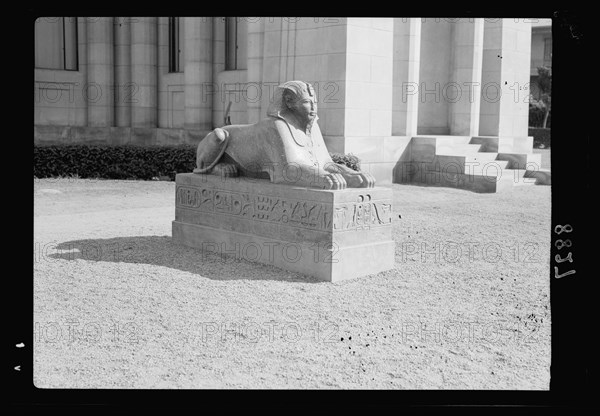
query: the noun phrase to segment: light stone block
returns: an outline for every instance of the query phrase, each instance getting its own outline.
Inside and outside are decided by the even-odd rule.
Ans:
[[[264,38],[264,58],[273,57],[279,57],[281,54],[281,50],[282,46],[281,43],[281,38],[280,33],[274,32],[266,32]]]
[[[337,26],[326,26],[321,29],[321,34],[320,43],[322,46],[324,52],[329,53],[345,53],[349,51],[348,49],[350,42],[347,36],[347,26],[343,25]]]
[[[331,153],[338,153],[342,154],[345,153],[345,138],[342,136],[324,136],[324,141],[328,151]]]
[[[326,109],[342,109],[346,108],[347,85],[342,81],[333,80],[329,81],[319,81],[318,86],[314,83],[319,107],[319,111]]]
[[[380,162],[373,162],[369,164],[369,173],[376,179],[376,183],[380,186],[385,187],[389,187],[392,185],[393,173],[394,169],[397,164],[396,162]]]
[[[387,31],[392,31],[394,28],[394,19],[392,18],[378,18],[376,17],[371,19],[371,27],[375,29]]]
[[[374,84],[369,84],[369,91],[367,95],[368,99],[367,101],[371,110],[383,110],[390,111],[392,108],[392,90],[388,84]]]
[[[391,135],[392,119],[392,112],[387,110],[370,110],[370,136],[387,136]]]
[[[346,72],[346,79],[349,81],[367,81],[371,80],[371,61],[370,56],[362,54],[352,53],[348,53],[346,56],[347,69]]]
[[[347,21],[347,25],[350,26],[354,26],[364,28],[371,28],[372,26],[372,18],[368,18],[360,17],[358,18],[348,18]]]
[[[370,81],[377,83],[385,82],[386,83],[390,83],[393,76],[393,58],[389,57],[384,57],[372,56],[370,64]]]
[[[139,127],[131,128],[130,141],[131,144],[148,145],[155,145],[157,136],[157,129],[150,126],[147,127]],[[137,108],[133,111],[143,111],[143,109],[137,109]]]
[[[354,188],[332,191],[273,184],[266,180],[243,178],[226,178],[188,173],[176,176],[176,212],[172,227],[174,242],[199,249],[199,257],[227,255],[235,258],[262,263],[332,282],[379,273],[393,268],[395,246],[392,237],[392,192],[390,188],[378,187],[366,189]]]
[[[318,54],[318,50],[320,46],[322,39],[320,38],[321,30],[319,29],[307,29],[305,30],[298,30],[295,41],[295,55],[298,56],[314,55]]]
[[[410,145],[412,137],[410,136],[390,136],[388,137],[384,137],[383,142],[383,162],[397,162],[401,160],[409,160],[410,156]]]
[[[321,62],[321,56],[296,56],[294,61],[295,73],[295,78],[299,79],[308,80],[312,80],[316,79],[321,73],[322,68],[319,68],[319,65],[315,65],[315,61]]]
[[[325,55],[326,59],[325,61],[327,70],[326,74],[326,79],[331,80],[343,80],[347,78],[347,73],[348,59],[346,54],[340,53],[333,53]]]
[[[371,99],[373,85],[368,82],[360,81],[346,81],[346,99],[345,103],[347,108],[356,109],[363,109],[368,111],[372,106],[372,104],[376,104]]]
[[[313,29],[317,29],[319,26],[319,21],[323,19],[322,18],[314,17],[301,17],[296,23],[296,29],[300,31],[300,30]]]
[[[324,122],[322,128],[324,134],[331,135],[344,135],[344,130],[345,110],[341,109],[328,109],[324,111],[326,115],[324,118]],[[321,120],[319,120],[319,125],[321,125]],[[319,111],[323,112],[322,110]]]
[[[360,158],[361,162],[368,163],[375,162],[383,160],[383,137],[347,137],[345,144],[345,152],[354,154]]]
[[[345,127],[344,134],[349,137],[355,136],[370,136],[370,116],[369,112],[361,109],[352,109],[348,108],[345,112]]]
[[[517,31],[513,29],[508,29],[508,28],[503,31],[502,43],[502,47],[503,49],[513,51],[517,49]]]

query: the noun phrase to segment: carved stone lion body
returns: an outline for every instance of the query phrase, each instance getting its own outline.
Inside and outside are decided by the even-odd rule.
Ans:
[[[345,166],[333,162],[326,147],[317,122],[316,103],[311,85],[300,81],[290,81],[280,86],[280,97],[273,110],[268,112],[268,117],[254,124],[226,126],[214,129],[199,143],[197,151],[197,161],[195,173],[206,173],[233,176],[239,175],[268,178],[274,183],[329,189],[342,189],[346,187],[374,187],[375,179],[367,172],[357,172]]]

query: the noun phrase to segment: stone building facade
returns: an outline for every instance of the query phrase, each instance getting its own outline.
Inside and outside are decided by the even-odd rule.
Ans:
[[[253,123],[264,117],[276,85],[294,79],[312,82],[317,93],[320,126],[329,151],[355,154],[382,185],[393,182],[419,182],[419,170],[434,171],[450,161],[458,163],[458,176],[452,176],[456,187],[479,171],[465,172],[465,164],[475,153],[475,159],[501,161],[499,169],[527,170],[526,164],[536,161],[528,131],[528,84],[530,76],[531,22],[526,19],[470,18],[442,19],[401,18],[163,17],[68,17],[38,19],[35,24],[34,135],[35,143],[196,144],[208,131],[225,123],[226,114],[232,124]]]

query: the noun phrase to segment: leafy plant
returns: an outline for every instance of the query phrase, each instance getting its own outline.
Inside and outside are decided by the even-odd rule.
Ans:
[[[552,81],[551,68],[547,67],[538,67],[537,70],[538,74],[537,85],[540,92],[540,101],[543,105],[544,117],[542,123],[542,127],[546,128],[548,119],[551,109],[551,97]]]
[[[345,155],[337,153],[331,153],[330,155],[334,163],[345,165],[350,168],[356,171],[360,171],[360,159],[356,156],[350,153]]]

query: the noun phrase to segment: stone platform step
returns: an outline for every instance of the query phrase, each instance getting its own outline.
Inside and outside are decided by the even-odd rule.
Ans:
[[[436,154],[441,155],[471,155],[479,152],[482,145],[476,144],[454,144],[440,143],[436,143]]]
[[[523,137],[505,137],[483,136],[473,136],[469,143],[474,144],[480,144],[481,146],[480,152],[512,153],[531,153],[533,146],[533,137],[529,136]]]
[[[478,162],[483,163],[493,161],[501,161],[497,159],[498,153],[484,153],[480,152],[478,153],[458,154],[454,155],[450,154],[444,154],[438,153],[435,158],[445,162],[462,162],[464,161],[474,163]]]
[[[551,183],[550,171],[541,170],[541,154],[533,154],[533,137],[446,136],[422,135],[413,137],[411,145],[411,162],[399,169],[396,177],[399,183],[425,184],[431,186],[456,187],[477,192],[496,192],[510,189],[515,186],[546,185]]]
[[[508,168],[503,170],[501,175],[498,175],[499,180],[511,181],[515,183],[535,184],[535,178],[528,177],[527,174],[528,171],[524,169],[512,169]]]
[[[510,190],[515,186],[530,186],[536,184],[537,179],[526,177],[526,170],[520,170],[504,169],[497,175],[493,174],[491,175],[484,172],[470,173],[457,173],[449,171],[444,171],[426,170],[414,175],[411,181],[412,183],[430,186],[451,187],[469,190],[480,193],[491,193]]]
[[[476,174],[490,176],[495,176],[508,167],[508,161],[495,159],[496,154],[490,153],[478,153],[474,155],[437,155],[432,164],[428,166],[429,169],[438,171],[459,173]]]
[[[498,153],[497,160],[504,160],[508,161],[508,169],[520,169],[538,171],[541,169],[541,154],[527,153]]]
[[[508,191],[516,186],[531,186],[536,184],[537,179],[526,176],[527,171],[523,169],[505,169],[502,173],[502,175],[498,177],[498,181],[496,187],[496,191]]]
[[[536,171],[532,170],[525,170],[525,178],[536,178],[536,185],[551,185],[551,171],[547,169],[541,169]]]
[[[468,144],[471,142],[472,136],[461,136],[439,135],[419,135],[417,136],[413,136],[414,138],[423,139],[434,139],[438,144],[453,145],[451,144],[459,145],[464,144]]]

